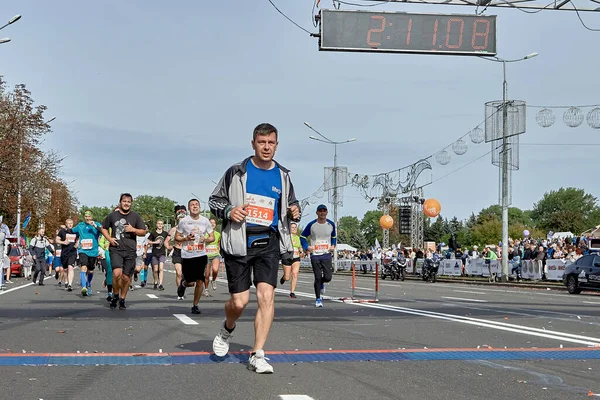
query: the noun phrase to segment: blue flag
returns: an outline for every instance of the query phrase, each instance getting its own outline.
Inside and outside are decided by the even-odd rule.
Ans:
[[[25,229],[30,221],[31,217],[31,212],[28,212],[28,213],[25,218],[23,222],[22,230],[23,229]]]

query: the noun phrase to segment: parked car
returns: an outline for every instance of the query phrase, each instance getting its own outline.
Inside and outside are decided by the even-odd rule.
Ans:
[[[11,276],[15,276],[22,277],[24,276],[24,272],[22,264],[18,263],[23,254],[23,250],[19,247],[13,246],[9,255],[11,272]]]
[[[600,290],[600,255],[596,254],[589,254],[581,257],[573,263],[566,266],[563,278],[563,282],[570,294],[579,294],[583,289]]]

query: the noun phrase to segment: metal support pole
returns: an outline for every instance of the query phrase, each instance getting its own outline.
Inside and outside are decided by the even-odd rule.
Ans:
[[[17,180],[18,178],[17,199],[17,205],[16,226],[16,230],[17,244],[20,244],[21,215],[21,192],[22,170],[22,138],[20,135],[19,140],[19,152],[18,169]]]
[[[337,233],[338,227],[338,196],[337,173],[337,144],[334,144],[334,157],[333,180],[333,218],[335,227]],[[338,257],[337,246],[334,250],[334,272],[337,272],[338,268]]]
[[[383,245],[382,243],[383,248],[382,250],[390,247],[389,242],[389,229],[386,229],[382,228],[383,234]],[[384,196],[383,209],[383,215],[388,215],[390,206],[389,207],[388,198]]]
[[[352,286],[351,291],[352,289],[351,299],[353,299],[355,298],[355,294],[356,278],[355,266],[354,262],[350,265],[352,265],[352,278],[351,282]]]
[[[379,264],[377,261],[375,264],[375,270],[376,274],[375,281],[375,301],[378,302],[379,300]]]
[[[502,269],[502,282],[508,282],[508,183],[508,149],[507,143],[508,141],[508,125],[507,127],[508,119],[507,89],[506,70],[506,62],[503,62],[503,129],[501,174],[502,180],[501,184],[502,192],[502,255],[501,259]]]

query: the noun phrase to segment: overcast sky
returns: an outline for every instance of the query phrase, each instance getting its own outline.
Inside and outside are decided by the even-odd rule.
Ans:
[[[21,13],[24,18],[0,32],[0,37],[10,37],[12,42],[0,45],[0,72],[10,84],[26,83],[38,103],[48,105],[48,117],[57,116],[43,146],[66,155],[63,172],[82,205],[99,206],[115,204],[121,192],[164,196],[185,203],[194,193],[205,201],[227,167],[252,153],[250,142],[253,128],[260,122],[270,122],[280,130],[280,145],[275,159],[290,169],[299,199],[311,196],[323,183],[324,167],[333,163],[333,147],[310,140],[311,131],[303,125],[304,120],[334,141],[356,137],[356,142],[338,146],[338,164],[357,174],[375,174],[397,169],[442,150],[484,120],[484,103],[502,97],[502,65],[474,57],[461,56],[318,52],[317,40],[289,23],[265,0],[216,2],[183,0],[171,3],[143,0],[68,1],[2,0],[0,21]],[[515,59],[536,51],[539,57],[508,65],[508,90],[510,99],[521,99],[532,105],[583,105],[600,103],[598,73],[600,32],[586,31],[573,12],[544,11],[536,14],[493,8],[485,12],[498,16],[498,56]],[[527,132],[521,137],[520,170],[514,172],[513,205],[529,209],[546,191],[576,185],[599,197],[600,181],[596,179],[599,147],[559,146],[554,144],[600,144],[600,132],[584,123],[575,129],[564,126],[561,109],[556,110],[556,124],[542,129],[535,121],[536,108],[527,108]],[[498,201],[498,171],[488,155],[443,179],[438,179],[490,151],[490,144],[473,145],[468,139],[469,150],[443,167],[432,158],[433,171],[424,177],[434,182],[425,188],[425,196],[440,200],[444,216],[464,218]],[[314,32],[311,19],[312,0],[276,0],[281,9],[302,26]],[[474,13],[473,7],[386,4],[373,9],[411,12]],[[346,186],[340,215],[361,215],[373,208],[356,189]],[[591,28],[600,28],[600,14],[581,13],[583,19]],[[306,219],[313,217],[318,202],[327,202],[327,195],[312,200]],[[321,6],[331,8],[331,1],[323,0]]]

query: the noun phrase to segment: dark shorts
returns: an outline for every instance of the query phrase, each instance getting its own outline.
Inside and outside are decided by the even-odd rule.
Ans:
[[[82,253],[80,253],[79,257],[80,265],[82,266],[86,266],[88,271],[94,271],[96,267],[97,259],[99,258],[95,257],[91,257],[86,254]]]
[[[151,262],[152,266],[158,266],[160,262],[161,263],[165,263],[166,259],[166,257],[165,255],[157,256],[153,255],[151,259]]]
[[[74,266],[76,262],[77,254],[75,253],[69,253],[71,254],[61,255],[61,263],[63,267]]]
[[[205,271],[208,261],[208,259],[206,255],[203,256],[197,257],[186,259],[187,258],[182,259],[182,270],[183,278],[187,282],[205,281]]]
[[[174,248],[173,250],[172,259],[172,263],[175,264],[181,264],[182,262],[181,253],[181,249],[179,248]]]
[[[301,260],[298,256],[297,258],[283,258],[282,261],[282,265],[285,266],[290,266],[295,263],[297,262],[301,262]]]
[[[116,250],[111,248],[109,251],[111,261],[111,265],[113,270],[122,269],[122,273],[130,277],[133,276],[135,270],[136,264],[135,266],[137,256],[135,251],[128,253],[124,252],[122,253]]]
[[[229,291],[231,293],[240,293],[249,290],[252,282],[256,285],[261,282],[267,283],[274,287],[277,286],[280,255],[279,239],[277,234],[272,234],[269,239],[267,245],[263,247],[249,248],[246,256],[232,256],[224,253],[224,262],[227,275]]]
[[[143,259],[143,264],[146,265],[151,265],[151,261],[153,256],[152,257],[152,253],[147,253],[146,257],[144,258]]]

